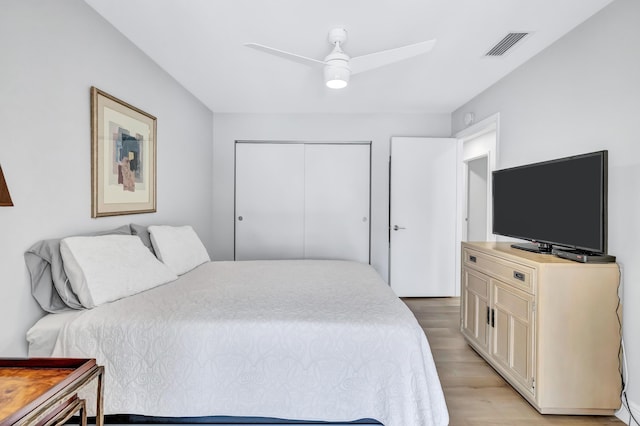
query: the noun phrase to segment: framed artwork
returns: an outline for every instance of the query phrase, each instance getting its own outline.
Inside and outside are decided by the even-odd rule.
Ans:
[[[155,212],[156,208],[156,121],[155,117],[94,87],[91,87],[92,179],[92,217],[96,217]]]

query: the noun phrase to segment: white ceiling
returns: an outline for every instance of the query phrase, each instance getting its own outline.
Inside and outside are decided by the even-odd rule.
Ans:
[[[406,112],[449,113],[465,103],[607,5],[612,0],[84,0],[214,112],[265,113],[402,113]],[[326,34],[334,25],[347,28],[349,38],[343,49],[352,57],[436,38],[438,43],[430,53],[398,63],[353,76],[348,87],[338,91],[324,86],[321,68],[313,68],[245,47],[244,43],[253,42],[321,60],[331,51]],[[533,32],[503,57],[484,57],[485,53],[509,32]]]

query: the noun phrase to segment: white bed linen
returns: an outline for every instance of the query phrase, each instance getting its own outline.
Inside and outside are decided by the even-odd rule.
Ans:
[[[28,357],[49,357],[53,352],[59,334],[66,323],[72,320],[76,317],[83,314],[84,310],[70,310],[68,311],[46,315],[34,324],[27,332],[28,350]]]
[[[105,367],[105,414],[133,414],[176,417],[223,415],[269,417],[297,420],[351,421],[362,418],[373,418],[387,426],[448,425],[448,415],[441,387],[426,337],[413,315],[370,266],[350,261],[288,261],[211,262],[202,265],[171,283],[84,312],[63,325],[51,355],[58,357],[92,357]]]

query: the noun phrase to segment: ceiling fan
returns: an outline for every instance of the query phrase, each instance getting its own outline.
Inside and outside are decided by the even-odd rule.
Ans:
[[[245,46],[287,59],[311,66],[323,66],[326,85],[330,88],[339,89],[347,86],[350,76],[423,54],[429,52],[436,43],[435,39],[351,58],[342,50],[342,45],[347,41],[347,31],[343,28],[334,28],[329,31],[328,41],[334,46],[332,51],[322,60],[314,59],[255,43],[245,43]]]

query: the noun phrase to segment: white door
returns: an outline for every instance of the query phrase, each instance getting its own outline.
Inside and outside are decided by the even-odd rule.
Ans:
[[[304,250],[306,258],[352,260],[369,264],[369,253],[370,165],[370,144],[306,144],[305,149],[305,231]]]
[[[235,260],[278,259],[298,259],[304,256],[304,144],[236,143],[236,167]]]
[[[456,283],[456,233],[457,213],[456,209],[457,169],[457,140],[448,138],[394,137],[391,142],[390,211],[390,285],[399,297],[425,297],[454,296]]]

